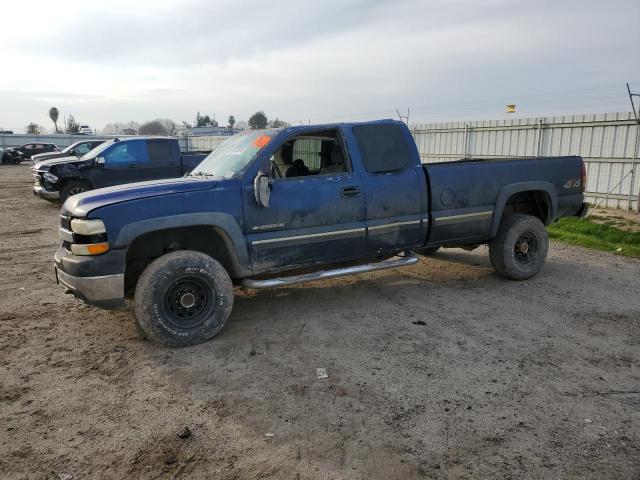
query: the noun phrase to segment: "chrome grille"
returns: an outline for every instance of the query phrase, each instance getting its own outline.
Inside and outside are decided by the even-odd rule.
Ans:
[[[67,215],[62,215],[61,213],[60,218],[60,226],[64,229],[70,231],[71,231],[71,221],[72,217]]]

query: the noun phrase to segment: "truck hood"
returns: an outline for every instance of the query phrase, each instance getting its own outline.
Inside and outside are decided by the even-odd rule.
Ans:
[[[37,163],[46,160],[64,158],[68,157],[68,153],[56,152],[50,152],[48,153],[42,153],[34,155],[31,158],[34,163]],[[78,157],[74,157],[72,158],[76,158]]]
[[[190,178],[183,177],[177,178],[139,182],[93,190],[70,197],[62,207],[62,212],[77,217],[86,217],[89,212],[98,208],[118,203],[150,197],[199,191],[213,188],[217,183],[217,179]]]
[[[33,170],[37,170],[46,169],[53,165],[68,163],[78,162],[82,161],[78,157],[72,156],[67,156],[69,157],[56,158],[40,161],[33,166]],[[39,159],[35,158],[36,162]]]

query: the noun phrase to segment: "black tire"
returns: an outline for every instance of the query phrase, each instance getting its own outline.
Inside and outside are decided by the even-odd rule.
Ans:
[[[414,252],[420,255],[425,256],[431,256],[433,255],[440,250],[441,247],[437,246],[438,247],[427,247],[415,249]]]
[[[502,220],[497,236],[489,244],[489,253],[490,261],[496,272],[505,277],[516,280],[522,280],[530,278],[537,274],[544,264],[548,250],[548,236],[545,226],[539,218],[530,215],[520,214],[513,214]]]
[[[139,278],[134,295],[134,312],[139,326],[150,338],[170,347],[184,347],[206,342],[214,336],[224,327],[232,311],[234,296],[232,282],[225,268],[216,260],[201,252],[183,250],[166,254],[150,263]]]
[[[87,191],[91,189],[89,185],[82,181],[76,180],[72,180],[64,184],[60,192],[60,200],[62,204],[71,196]]]

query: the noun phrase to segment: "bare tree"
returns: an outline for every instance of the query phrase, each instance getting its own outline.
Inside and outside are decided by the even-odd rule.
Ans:
[[[125,128],[124,124],[120,122],[112,122],[114,123],[110,123],[106,124],[102,130],[102,134],[107,135],[115,135],[122,134]]]
[[[168,133],[160,119],[155,119],[157,120],[148,121],[142,124],[137,132],[141,135],[167,135]]]
[[[107,135],[117,135],[128,134],[131,132],[137,132],[139,128],[139,124],[134,121],[130,121],[126,123],[120,122],[114,122],[106,124],[102,130],[102,134]]]
[[[67,121],[66,133],[75,134],[79,133],[79,124],[74,120],[76,119],[72,116],[74,115],[69,115],[69,117]]]
[[[164,118],[166,119],[158,119],[162,124],[165,130],[167,135],[175,135],[177,131],[177,125],[173,120]]]
[[[271,128],[285,128],[290,126],[290,124],[277,118],[275,120],[269,121],[268,126]]]
[[[57,123],[59,116],[59,110],[55,107],[51,107],[49,110],[49,116],[53,123],[54,123],[55,129],[55,133],[59,133]]]

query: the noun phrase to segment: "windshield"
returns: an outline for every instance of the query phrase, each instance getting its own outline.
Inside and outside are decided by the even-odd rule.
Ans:
[[[214,176],[220,178],[229,178],[243,171],[254,158],[259,151],[268,144],[278,131],[269,130],[262,130],[243,133],[232,136],[206,157],[188,176]]]
[[[113,140],[111,141],[107,141],[99,145],[91,150],[81,157],[81,159],[86,160],[91,159],[96,157],[110,146],[113,145],[114,141]]]

